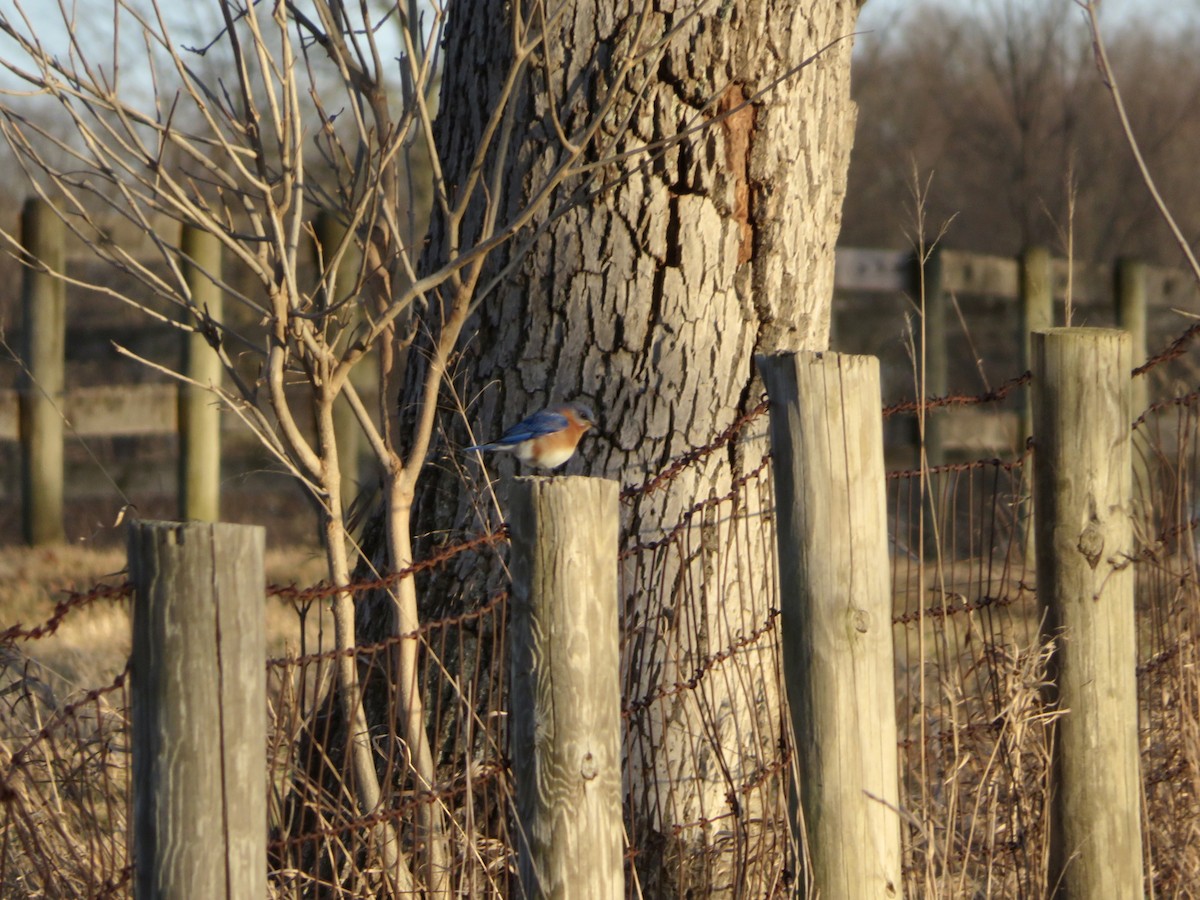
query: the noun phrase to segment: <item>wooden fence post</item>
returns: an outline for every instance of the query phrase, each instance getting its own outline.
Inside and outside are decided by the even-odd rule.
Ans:
[[[1037,560],[1037,590],[1045,611],[1046,635],[1058,642],[1051,660],[1051,698],[1065,714],[1057,721],[1052,775],[1050,881],[1061,897],[1143,897],[1136,660],[1132,554],[1130,426],[1130,339],[1125,332],[1090,328],[1064,328],[1035,333],[1033,346]]]
[[[129,572],[133,584],[132,705],[134,894],[141,900],[160,898],[213,898],[259,900],[266,896],[266,730],[263,527],[202,523],[133,522],[128,533]]]
[[[1052,258],[1048,249],[1041,246],[1031,246],[1024,250],[1019,259],[1020,282],[1019,287],[1020,321],[1021,371],[1029,371],[1032,367],[1032,333],[1053,327],[1053,285]],[[1020,438],[1023,446],[1032,433],[1031,388],[1021,393],[1021,423]]]
[[[800,776],[799,792],[814,891],[825,900],[875,899],[901,896],[899,797],[891,591],[878,360],[872,357],[807,353],[755,358],[770,397],[770,434],[776,499],[783,665]]]
[[[1133,258],[1123,257],[1118,259],[1114,267],[1114,291],[1117,326],[1130,334],[1132,366],[1141,366],[1148,359],[1147,318],[1147,269],[1145,263]],[[1132,433],[1132,447],[1134,495],[1140,517],[1148,517],[1154,498],[1154,481],[1157,470],[1157,456],[1147,437],[1146,427]],[[1149,377],[1144,374],[1131,380],[1130,389],[1131,418],[1135,419],[1143,414],[1149,405]]]
[[[509,722],[516,789],[520,880],[526,898],[624,898],[620,755],[620,704],[617,588],[618,485],[613,481],[581,477],[518,478],[512,489],[512,596],[510,625],[511,703]]]
[[[334,429],[338,446],[338,456],[341,469],[341,494],[345,507],[352,503],[360,491],[361,465],[362,430],[350,405],[344,397],[338,397],[334,407]],[[346,225],[335,215],[326,210],[320,210],[314,223],[314,229],[320,247],[321,257],[327,264],[347,235]],[[352,244],[345,254],[338,270],[331,296],[323,300],[328,306],[346,300],[352,290],[356,279],[359,251]],[[371,365],[372,361],[364,360],[358,366]],[[358,381],[352,372],[352,377],[357,385]]]
[[[1032,245],[1024,250],[1019,259],[1019,283],[1021,371],[1030,371],[1032,367],[1032,333],[1053,327],[1053,260],[1048,248]],[[1023,540],[1025,559],[1032,562],[1036,556],[1032,467],[1026,466],[1023,471],[1020,512],[1024,527]],[[1023,452],[1033,432],[1032,385],[1021,391],[1020,402],[1019,452]]]
[[[1131,356],[1134,366],[1141,366],[1147,360],[1147,272],[1145,263],[1131,258],[1119,258],[1114,269],[1116,312],[1117,326],[1130,334]],[[1136,418],[1144,412],[1149,403],[1147,379],[1143,376],[1132,380],[1131,388],[1132,416]]]
[[[214,522],[220,519],[221,457],[221,413],[217,397],[205,388],[181,383],[178,394],[179,464],[178,477],[178,503],[180,519]],[[221,276],[221,244],[215,235],[193,226],[183,226],[181,238],[184,272],[194,310],[216,322],[223,322],[223,293],[216,282]],[[217,353],[201,331],[185,334],[183,371],[186,376],[197,384],[220,386],[223,374],[223,366]]]
[[[21,243],[33,265],[24,267],[22,285],[24,363],[27,371],[22,376],[19,397],[23,527],[25,539],[31,546],[65,541],[63,516],[65,345],[65,283],[48,272],[63,272],[65,264],[65,227],[49,203],[34,197],[25,202],[21,218]]]

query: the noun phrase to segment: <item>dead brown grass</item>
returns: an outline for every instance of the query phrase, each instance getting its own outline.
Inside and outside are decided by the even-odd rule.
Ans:
[[[118,548],[99,549],[67,545],[53,548],[0,547],[0,629],[17,623],[29,627],[49,620],[56,604],[73,591],[87,591],[99,584],[118,585],[125,581],[125,552]],[[22,652],[39,664],[46,680],[59,693],[110,683],[124,669],[130,646],[129,603],[123,600],[99,600],[70,614],[55,633],[24,647]],[[266,556],[267,582],[271,583],[308,585],[316,583],[324,574],[324,559],[316,547],[295,546],[269,550]],[[298,649],[300,640],[298,619],[290,604],[269,599],[265,608],[269,655],[282,655],[289,648]],[[322,626],[319,604],[318,609],[305,623],[311,638]]]

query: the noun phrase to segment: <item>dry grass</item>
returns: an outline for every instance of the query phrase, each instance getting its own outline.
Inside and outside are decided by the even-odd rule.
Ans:
[[[73,591],[87,591],[99,584],[118,585],[125,581],[125,553],[121,548],[95,549],[73,545],[51,548],[0,547],[0,629],[17,623],[30,627],[50,619],[56,604]],[[53,635],[22,645],[21,652],[36,661],[57,694],[109,683],[124,669],[130,646],[129,603],[124,600],[99,600],[71,613]],[[268,551],[266,558],[267,582],[271,583],[311,585],[324,575],[324,560],[317,548],[297,546]],[[280,655],[299,646],[298,618],[289,604],[269,599],[265,610],[269,655]],[[320,617],[312,614],[307,623],[310,641],[321,626]]]
[[[940,530],[948,547],[941,559],[897,551],[893,558],[899,716],[905,892],[908,897],[1031,898],[1047,895],[1047,780],[1052,711],[1042,700],[1048,647],[1038,637],[1038,613],[1019,533],[1002,514],[1019,490],[1019,476],[982,463],[947,480]],[[0,832],[0,897],[125,895],[128,777],[124,688],[87,693],[121,673],[129,642],[126,603],[101,601],[72,613],[54,637],[6,647],[0,661],[0,772],[7,773],[7,818]],[[1147,866],[1157,897],[1191,897],[1200,876],[1200,593],[1189,491],[1200,456],[1183,437],[1200,435],[1200,424],[1183,414],[1171,428],[1175,461],[1163,465],[1150,516],[1138,529],[1139,696]],[[319,701],[330,679],[329,657],[278,662],[270,668],[272,887],[277,896],[373,896],[381,885],[370,835],[346,799],[342,762],[318,728],[337,727]],[[457,882],[472,896],[505,896],[511,873],[514,843],[506,831],[510,797],[502,749],[502,621],[434,627],[424,679],[445,702],[434,710],[441,751],[437,797],[453,819]],[[44,622],[63,591],[123,580],[121,552],[8,550],[0,550],[1,605],[5,621]],[[268,601],[272,655],[323,650],[321,603],[311,605],[303,637],[295,610],[278,601]],[[426,800],[405,781],[404,759],[388,757],[390,813],[410,849],[415,806]],[[269,580],[310,584],[321,574],[321,560],[309,549],[270,554]],[[898,487],[892,498],[894,534],[911,536],[924,518]],[[386,650],[361,655],[364,673],[386,671]],[[368,684],[391,703],[385,678]],[[390,755],[399,743],[382,735],[379,744]],[[444,662],[456,674],[453,686],[438,667]],[[472,710],[460,702],[464,690],[476,700]],[[486,652],[470,642],[496,641]],[[745,664],[733,654],[723,665]]]

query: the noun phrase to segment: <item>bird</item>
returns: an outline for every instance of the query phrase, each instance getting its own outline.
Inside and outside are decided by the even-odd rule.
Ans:
[[[580,403],[569,403],[549,407],[533,414],[509,428],[498,440],[465,448],[463,452],[480,451],[513,451],[521,461],[531,463],[539,468],[553,469],[563,464],[573,455],[582,435],[597,423],[590,408]]]

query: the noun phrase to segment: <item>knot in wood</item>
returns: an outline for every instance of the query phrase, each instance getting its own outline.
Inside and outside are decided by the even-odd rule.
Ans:
[[[1098,522],[1093,519],[1089,522],[1080,535],[1077,548],[1087,561],[1090,567],[1094,570],[1102,556],[1104,544],[1104,536]]]
[[[860,633],[868,633],[870,625],[870,615],[866,610],[859,608],[854,608],[852,619],[855,630]]]
[[[594,756],[590,751],[584,754],[581,764],[580,772],[584,780],[592,780],[598,775],[598,770]]]

